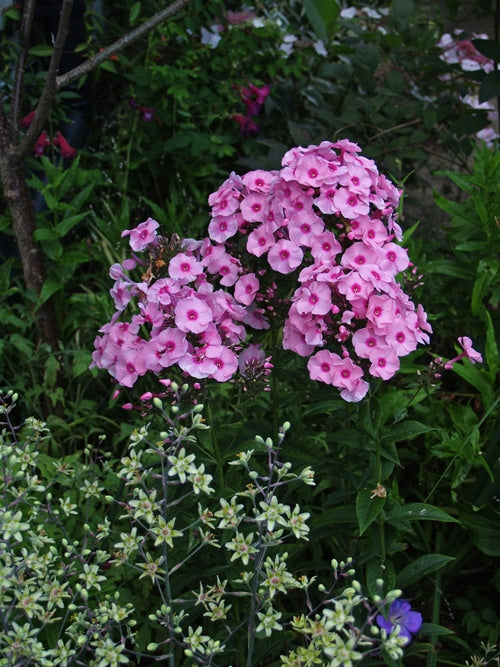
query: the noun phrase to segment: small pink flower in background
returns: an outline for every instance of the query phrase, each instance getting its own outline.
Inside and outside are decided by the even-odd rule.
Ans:
[[[33,121],[35,116],[36,111],[34,110],[33,110],[21,119],[20,119],[19,123],[20,127],[25,128],[29,127]]]
[[[138,103],[134,98],[130,98],[129,103],[130,107],[140,112],[143,122],[151,122],[156,118],[155,113],[153,107],[147,107]]]
[[[77,153],[76,149],[71,146],[60,132],[56,130],[53,141],[53,145],[59,148],[62,156],[65,159],[71,159],[75,158]]]
[[[155,119],[155,115],[154,108],[152,107],[148,107],[140,106],[138,107],[141,113],[141,117],[144,122],[150,122],[154,120]]]
[[[240,126],[240,135],[247,137],[259,134],[260,130],[259,126],[255,122],[251,117],[245,116],[241,114],[234,114],[230,117]]]
[[[231,25],[238,25],[258,17],[253,11],[249,10],[233,11],[229,10],[223,13],[224,19]]]
[[[45,129],[39,136],[34,146],[34,151],[35,155],[40,156],[44,154],[46,148],[51,145],[51,141]]]

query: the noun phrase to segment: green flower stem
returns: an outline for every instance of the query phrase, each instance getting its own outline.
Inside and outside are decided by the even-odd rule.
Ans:
[[[211,427],[210,432],[210,438],[216,463],[216,471],[217,481],[219,488],[221,492],[224,487],[223,460],[221,454],[215,429]],[[211,407],[209,401],[206,401],[205,403],[209,425],[210,424],[214,423]]]
[[[441,593],[441,582],[442,578],[441,574],[441,570],[438,570],[436,574],[434,589],[432,609],[432,624],[439,624]],[[429,652],[427,659],[427,667],[437,667],[437,653],[435,649],[438,639],[437,635],[430,635],[430,643],[434,649]],[[436,547],[435,549],[436,553],[440,553],[442,538],[442,534],[440,530],[436,537]]]
[[[255,559],[254,574],[252,585],[252,593],[250,601],[250,606],[247,636],[247,641],[248,649],[247,654],[246,667],[252,667],[253,663],[253,655],[255,647],[255,627],[257,607],[257,594],[259,583],[258,575],[267,551],[267,546],[262,546],[262,538],[263,528],[261,523],[259,530],[259,551]]]
[[[380,551],[381,565],[384,565],[386,556],[385,537],[385,524],[382,511],[378,516],[379,535],[380,543]],[[381,445],[381,440],[377,436],[375,443],[376,467],[376,475],[377,485],[382,483],[382,468]]]
[[[170,575],[168,563],[168,546],[164,540],[162,547],[162,553],[164,565],[165,575],[163,583],[163,592],[166,599],[167,606],[171,608],[172,604],[172,595],[170,583]],[[168,524],[168,473],[165,469],[165,460],[160,458],[161,462],[162,482],[164,497],[164,503],[162,503],[162,511],[164,522]],[[175,635],[174,627],[170,621],[168,625],[171,649],[169,653],[169,661],[170,667],[175,667],[174,651],[173,651]]]

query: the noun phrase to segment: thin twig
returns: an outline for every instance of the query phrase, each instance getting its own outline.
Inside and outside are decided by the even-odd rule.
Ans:
[[[13,90],[11,114],[12,132],[12,139],[15,143],[17,136],[20,105],[24,79],[26,56],[29,45],[32,24],[34,15],[36,0],[27,0],[22,17],[21,24],[21,30],[22,44],[16,68]]]
[[[57,91],[67,86],[87,74],[99,65],[138,39],[145,35],[164,21],[177,13],[189,4],[191,0],[175,0],[174,2],[145,21],[135,29],[118,39],[114,43],[100,51],[73,69],[57,77],[56,82],[56,89]]]
[[[69,26],[69,21],[73,4],[73,0],[63,0],[56,37],[54,42],[53,49],[43,89],[36,108],[35,116],[22,141],[16,153],[19,160],[21,160],[30,153],[46,121],[55,98],[56,88],[56,79]]]
[[[423,121],[419,117],[414,119],[397,125],[387,129],[381,131],[371,137],[368,138],[368,141],[372,141],[386,134],[405,127],[420,123]]]

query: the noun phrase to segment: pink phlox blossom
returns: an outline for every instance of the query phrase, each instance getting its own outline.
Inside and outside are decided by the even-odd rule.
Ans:
[[[359,165],[353,165],[345,172],[339,176],[338,183],[343,186],[344,186],[352,193],[365,197],[369,195],[372,184],[372,177],[368,171]]]
[[[392,348],[388,346],[376,347],[370,356],[371,365],[369,369],[370,374],[375,377],[379,377],[384,380],[388,380],[393,377],[395,373],[399,370],[400,364],[399,357]]]
[[[243,218],[237,212],[231,215],[224,215],[214,216],[209,223],[208,232],[211,239],[218,243],[223,243],[228,239],[235,235],[238,232],[239,226]]]
[[[200,379],[210,377],[217,369],[217,368],[213,360],[207,357],[205,348],[199,348],[188,352],[179,359],[178,363],[179,367],[191,376]]]
[[[324,224],[321,218],[312,213],[306,216],[291,217],[287,228],[289,239],[295,243],[302,246],[311,247],[314,242],[316,237],[322,234],[324,230]]]
[[[311,356],[307,364],[308,371],[311,379],[323,382],[330,385],[334,384],[334,377],[336,360],[341,358],[327,350],[321,350],[312,356]]]
[[[361,215],[365,215],[369,213],[369,204],[364,197],[344,187],[340,187],[335,192],[333,199],[333,203],[337,211],[344,217],[348,219],[354,219]]]
[[[351,221],[350,229],[347,235],[350,240],[355,240],[362,241],[365,245],[372,246],[380,246],[384,243],[390,240],[387,228],[380,220],[374,219],[368,216],[360,216],[359,218]]]
[[[407,250],[391,242],[386,244],[382,247],[383,257],[380,262],[381,269],[391,271],[394,275],[407,269],[410,264],[408,256]]]
[[[286,239],[281,239],[274,244],[269,250],[267,256],[268,262],[272,269],[282,274],[288,274],[295,270],[300,264],[303,258],[303,252],[298,245]]]
[[[358,380],[356,380],[350,388],[345,388],[340,391],[340,396],[347,402],[359,402],[365,397],[369,390],[369,383],[360,377]]]
[[[361,152],[361,149],[359,145],[345,138],[337,141],[330,144],[331,148],[334,149],[339,150],[342,154],[347,153],[352,153],[356,154]]]
[[[298,181],[302,186],[308,186],[317,188],[327,181],[331,178],[331,172],[328,161],[318,155],[312,154],[308,155],[301,155],[296,159],[292,165],[284,165],[281,171],[281,177],[286,181],[294,180]]]
[[[251,254],[257,257],[261,256],[268,251],[275,242],[275,239],[272,226],[268,223],[263,223],[251,232],[248,236],[246,244],[246,250]]]
[[[461,359],[466,357],[472,364],[478,363],[482,363],[483,361],[482,355],[472,347],[473,343],[472,338],[465,336],[458,338],[458,343],[463,348],[463,352],[454,358],[450,360],[444,364],[444,368],[447,370],[451,369],[454,364]]]
[[[458,337],[458,341],[461,347],[463,348],[465,355],[471,363],[482,363],[483,361],[482,355],[472,347],[473,341],[468,336]]]
[[[409,326],[407,320],[400,316],[396,316],[392,324],[388,330],[385,337],[387,342],[394,350],[398,356],[405,356],[416,349],[417,345],[417,341],[415,329]]]
[[[379,335],[385,335],[391,327],[395,317],[395,305],[394,300],[387,295],[382,295],[372,294],[369,299],[366,317],[373,327],[375,333]]]
[[[238,367],[238,358],[232,350],[222,345],[206,346],[206,356],[215,364],[215,370],[211,373],[211,377],[217,381],[224,382],[229,381],[235,373]]]
[[[358,268],[359,275],[367,282],[371,283],[374,289],[378,290],[381,292],[391,292],[394,284],[393,275],[391,272],[381,270],[377,264],[365,264]]]
[[[282,346],[284,350],[290,350],[302,357],[309,357],[314,352],[315,346],[307,343],[304,336],[293,324],[290,320],[287,320],[283,328]]]
[[[358,301],[367,301],[373,292],[373,286],[371,281],[364,280],[360,273],[357,271],[350,271],[339,279],[337,283],[339,293],[343,294],[352,304],[357,304],[355,309],[358,313],[361,309],[365,314],[367,306],[366,305],[362,306]]]
[[[160,278],[149,286],[147,298],[150,302],[157,303],[164,307],[172,304],[173,299],[180,289],[179,283],[175,280],[171,278]]]
[[[139,304],[140,312],[132,316],[132,324],[147,325],[152,335],[159,331],[164,323],[165,316],[164,315],[164,311],[158,308],[158,304],[150,301],[144,304],[142,303]]]
[[[223,290],[216,290],[211,294],[206,296],[206,300],[212,311],[214,322],[219,322],[227,317],[229,317],[236,321],[243,321],[246,315],[247,307],[237,302],[234,296],[230,293]]]
[[[329,264],[335,264],[335,257],[342,252],[342,247],[341,245],[335,236],[331,231],[326,230],[320,234],[313,236],[311,240],[311,255],[315,261],[319,261],[323,260]]]
[[[216,216],[219,215],[230,215],[239,209],[240,191],[243,181],[232,174],[230,178],[225,181],[219,188],[219,189],[210,195],[208,199],[209,206],[212,208],[212,215]]]
[[[248,222],[265,222],[267,215],[267,197],[265,193],[258,192],[254,192],[246,195],[240,203],[240,209],[244,220]]]
[[[269,192],[272,183],[278,173],[277,171],[269,171],[258,169],[246,173],[242,177],[242,181],[250,193],[253,192],[265,193]]]
[[[217,328],[222,342],[227,345],[236,345],[245,340],[246,336],[246,330],[243,324],[240,324],[235,320],[230,317],[226,317],[217,322]]]
[[[255,273],[251,272],[240,277],[235,285],[234,292],[235,299],[239,302],[247,306],[252,303],[259,288],[260,284],[258,279]]]
[[[133,251],[138,252],[142,251],[156,239],[156,231],[160,224],[155,220],[149,217],[147,220],[141,223],[133,229],[129,230],[124,230],[121,234],[121,238],[129,236],[129,244]]]
[[[330,287],[325,283],[315,282],[311,282],[296,291],[291,300],[295,302],[298,313],[303,314],[310,313],[318,315],[326,315],[330,310],[332,304],[331,299],[331,292]]]
[[[129,281],[117,279],[114,284],[110,291],[111,297],[112,297],[117,311],[121,311],[125,309],[132,297],[131,290],[131,285]]]
[[[168,267],[168,272],[170,277],[180,283],[189,283],[196,279],[199,274],[203,273],[203,264],[197,260],[192,256],[182,252],[171,258]]]
[[[346,249],[341,258],[340,263],[344,267],[357,270],[364,265],[379,265],[382,258],[381,249],[377,246],[373,246],[367,245],[361,242],[356,242]]]
[[[188,350],[188,343],[185,334],[178,329],[173,327],[168,327],[160,332],[154,340],[150,341],[150,344],[153,348],[157,357],[160,368],[170,367],[178,362]],[[154,372],[159,372],[159,369]]]
[[[117,360],[112,373],[119,384],[131,388],[139,377],[144,375],[147,370],[144,352],[142,345],[133,348],[122,350],[120,355]]]
[[[175,307],[175,324],[184,333],[190,332],[198,334],[204,330],[213,319],[211,308],[204,301],[194,296],[179,301]]]
[[[416,312],[417,316],[417,326],[418,328],[417,339],[420,343],[427,344],[430,342],[430,338],[428,334],[433,332],[432,326],[428,323],[427,318],[427,314],[423,308],[422,304],[418,304]]]

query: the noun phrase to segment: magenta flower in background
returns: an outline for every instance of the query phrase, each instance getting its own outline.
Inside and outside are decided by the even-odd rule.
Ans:
[[[241,114],[235,114],[230,117],[240,126],[240,134],[246,137],[258,134],[260,130],[259,126],[254,122],[252,118],[245,116]]]
[[[54,137],[53,141],[53,145],[59,148],[62,156],[65,159],[72,159],[76,157],[77,152],[75,148],[70,145],[60,131],[56,131]]]
[[[405,638],[407,644],[411,641],[412,635],[419,631],[422,625],[422,615],[418,612],[412,611],[410,603],[406,600],[402,599],[396,599],[391,604],[387,618],[381,614],[376,617],[377,625],[384,630],[390,635],[397,627],[399,636]]]
[[[21,119],[20,119],[19,123],[20,127],[25,128],[29,127],[33,121],[35,116],[35,110],[33,110]]]
[[[45,129],[39,136],[33,148],[35,155],[39,156],[43,155],[46,148],[51,145],[51,141]]]

